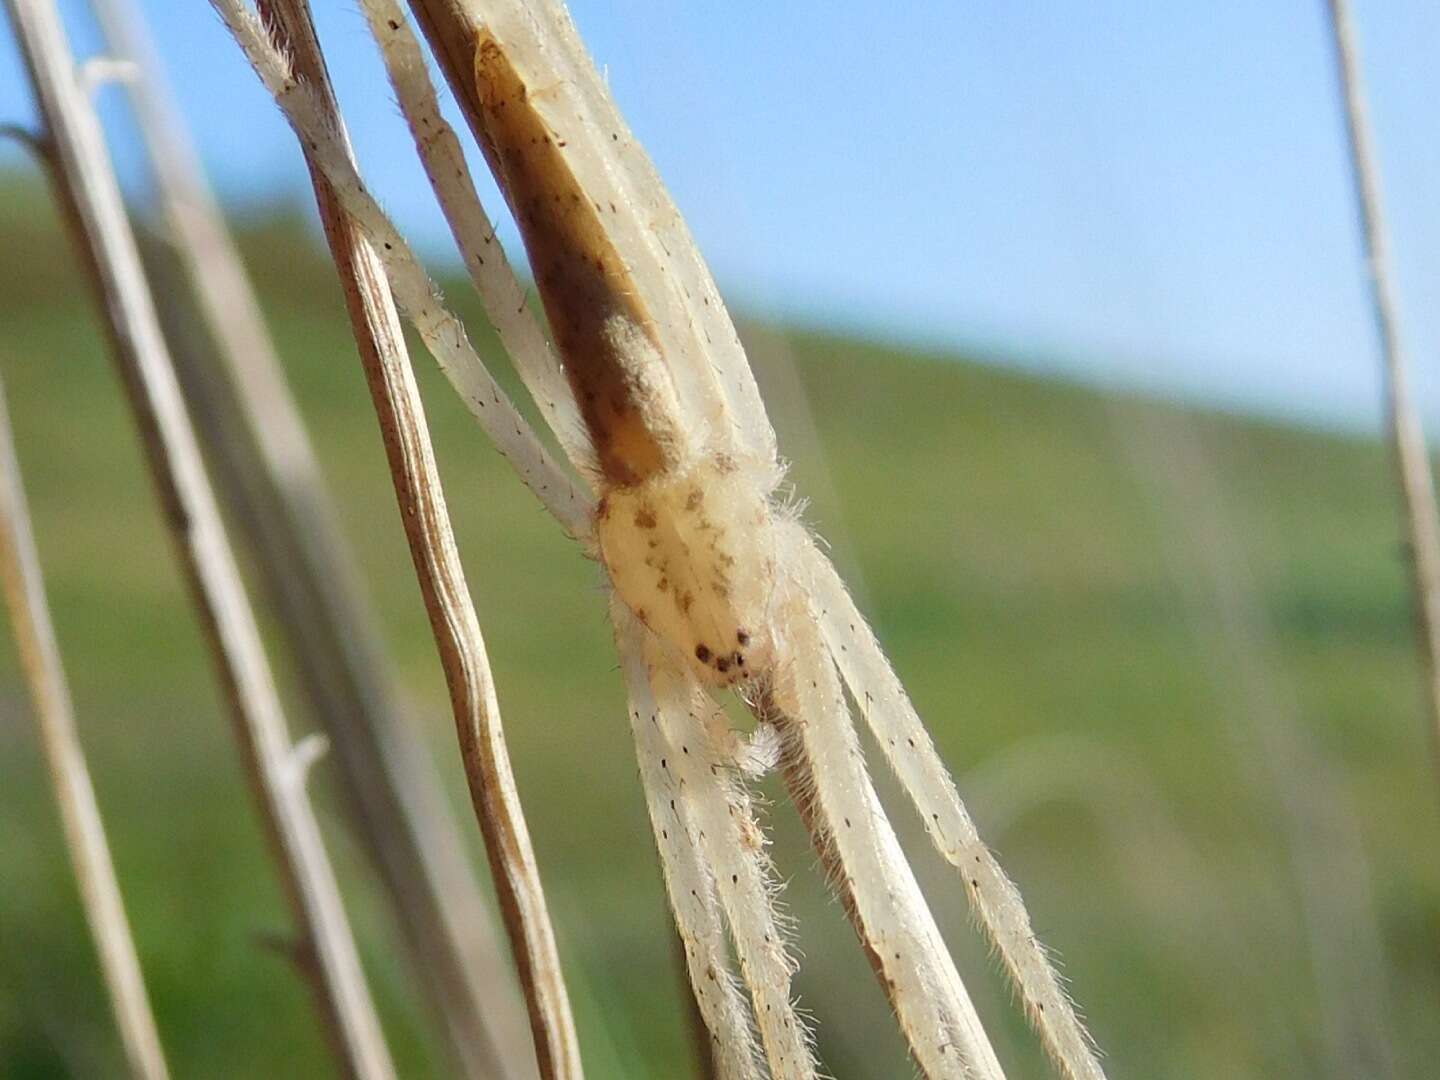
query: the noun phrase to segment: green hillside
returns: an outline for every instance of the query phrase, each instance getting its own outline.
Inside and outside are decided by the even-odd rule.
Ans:
[[[1059,952],[1116,1078],[1340,1076],[1388,1051],[1397,1076],[1429,1076],[1440,1049],[1440,815],[1418,693],[1388,461],[1377,443],[1145,403],[874,343],[754,327],[748,334],[799,493],[860,593],[983,827],[1028,898],[1040,935]],[[0,357],[79,717],[164,1039],[177,1077],[325,1076],[325,1055],[304,986],[261,938],[286,922],[211,678],[88,300],[47,204],[32,187],[0,186]],[[561,537],[480,434],[426,356],[416,351],[450,502],[493,660],[511,745],[578,1010],[590,1076],[666,1078],[685,1074],[687,1028],[596,570]],[[245,235],[271,320],[380,611],[400,676],[466,823],[470,824],[444,690],[401,534],[372,415],[330,270],[294,221],[276,220]],[[0,647],[0,1077],[117,1076],[120,1062],[8,635]],[[777,857],[801,931],[800,999],[818,1018],[823,1059],[839,1078],[912,1076],[856,941],[823,889],[783,789],[769,782]],[[443,1071],[376,888],[335,817],[322,763],[318,790],[375,991],[405,1077]],[[960,890],[891,797],[921,878],[1013,1077],[1047,1075],[966,915]],[[1345,824],[1357,827],[1368,864],[1346,855]],[[1368,932],[1379,934],[1378,972],[1365,977]]]

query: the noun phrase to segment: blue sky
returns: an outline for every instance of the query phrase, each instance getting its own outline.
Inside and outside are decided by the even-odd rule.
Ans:
[[[576,0],[572,10],[634,128],[653,154],[732,301],[755,313],[931,344],[971,347],[1035,366],[1336,424],[1373,428],[1379,421],[1378,358],[1365,295],[1324,6],[1320,1],[1042,4],[676,3]],[[1439,5],[1423,0],[1360,0],[1356,11],[1400,274],[1402,315],[1429,423],[1440,426],[1440,137]],[[295,144],[203,0],[142,0],[208,165],[227,202],[242,206],[306,193]],[[437,260],[451,257],[355,4],[316,0],[322,31],[365,171],[399,221]],[[28,116],[30,100],[8,37],[0,45],[0,119]],[[78,51],[93,51],[95,36],[77,0],[62,0]],[[107,108],[123,143],[123,114]],[[0,164],[20,163],[7,147]]]

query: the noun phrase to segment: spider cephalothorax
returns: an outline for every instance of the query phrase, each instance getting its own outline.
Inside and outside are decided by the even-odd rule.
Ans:
[[[691,661],[706,683],[734,685],[771,665],[770,606],[774,593],[775,563],[773,545],[764,541],[773,529],[772,510],[747,477],[737,477],[734,465],[711,457],[679,475],[663,474],[641,485],[610,490],[600,500],[596,515],[596,534],[601,554],[617,595],[646,627]]]

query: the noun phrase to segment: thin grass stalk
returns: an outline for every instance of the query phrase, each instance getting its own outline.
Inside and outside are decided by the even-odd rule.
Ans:
[[[1408,540],[1417,643],[1424,678],[1436,766],[1440,771],[1440,519],[1430,459],[1419,413],[1411,393],[1408,361],[1400,329],[1396,286],[1380,186],[1379,166],[1368,115],[1357,40],[1348,0],[1327,0],[1335,44],[1338,82],[1345,114],[1356,210],[1363,234],[1371,307],[1383,358],[1386,411]]]
[[[33,702],[40,737],[60,813],[66,845],[78,883],[82,904],[99,956],[101,970],[131,1074],[142,1080],[165,1080],[169,1076],[84,753],[79,740],[72,701],[44,590],[43,577],[3,389],[0,385],[0,575],[23,668]]]
[[[53,174],[86,269],[101,302],[114,356],[137,422],[151,472],[234,718],[237,733],[301,939],[297,944],[335,1052],[349,1075],[380,1080],[394,1075],[332,869],[305,790],[306,744],[292,748],[277,691],[183,403],[96,115],[81,86],[58,13],[48,0],[6,0],[55,153]]]
[[[1174,532],[1167,549],[1182,587],[1182,599],[1200,633],[1199,643],[1217,677],[1221,705],[1218,715],[1260,813],[1281,832],[1293,882],[1292,902],[1278,917],[1298,923],[1316,988],[1321,1020],[1318,1032],[1330,1076],[1384,1079],[1397,1071],[1389,1024],[1387,962],[1371,887],[1371,869],[1350,786],[1314,739],[1293,686],[1284,679],[1272,629],[1257,598],[1261,592],[1203,442],[1189,422],[1143,410],[1118,417],[1126,451]]]
[[[539,1069],[542,1077],[577,1078],[583,1075],[576,1034],[539,875],[510,765],[482,634],[455,543],[421,401],[382,263],[359,229],[341,210],[337,196],[306,148],[324,227],[345,293],[348,310],[378,418],[404,527],[450,692],[465,769],[529,1010]],[[337,132],[343,129],[307,5],[301,0],[264,0],[260,6],[301,78],[307,84]]]
[[[414,728],[407,725],[382,642],[310,441],[245,270],[168,89],[133,0],[91,0],[114,55],[133,69],[126,83],[149,157],[168,238],[209,332],[207,342],[166,327],[183,390],[198,425],[234,524],[246,538],[292,655],[308,705],[331,738],[352,823],[388,894],[416,977],[447,1038],[454,1062],[467,1077],[524,1076],[528,1045],[526,1023],[494,918],[480,890],[438,776]]]

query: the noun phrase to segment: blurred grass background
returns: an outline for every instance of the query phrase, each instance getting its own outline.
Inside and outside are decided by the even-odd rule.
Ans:
[[[1422,719],[1388,458],[1373,440],[1194,410],[1024,376],[956,357],[776,326],[745,329],[800,494],[861,597],[986,834],[1025,893],[1041,937],[1059,952],[1115,1077],[1337,1076],[1329,1003],[1367,993],[1397,1076],[1428,1077],[1440,1052],[1440,845],[1435,782]],[[42,189],[13,177],[0,183],[0,358],[79,720],[165,1045],[177,1076],[316,1076],[330,1069],[306,991],[285,960],[261,941],[287,924],[221,708],[84,286]],[[462,551],[490,646],[510,743],[560,938],[591,1076],[673,1078],[691,1069],[679,980],[595,568],[565,541],[488,445],[425,354],[415,352]],[[334,277],[301,216],[280,212],[246,226],[243,246],[384,623],[400,678],[481,862],[441,680]],[[0,1077],[112,1076],[122,1067],[10,643],[0,647]],[[774,781],[765,783],[789,908],[799,921],[801,1002],[818,1017],[821,1055],[838,1077],[909,1076],[912,1070],[853,935],[822,887],[804,836]],[[316,790],[372,981],[403,1076],[445,1074],[382,901],[338,815],[322,762]],[[1367,862],[1313,834],[1333,880],[1370,889],[1381,948],[1378,985],[1362,979],[1363,924],[1334,924],[1330,968],[1305,931],[1294,846],[1276,803],[1289,784],[1356,822]],[[969,920],[958,884],[932,854],[891,786],[893,815],[1012,1076],[1046,1072]],[[1231,556],[1222,573],[1251,616],[1245,635],[1226,622],[1211,566],[1218,537]],[[1267,725],[1290,724],[1305,752],[1293,761],[1265,757]],[[447,291],[477,325],[477,307],[458,283]]]

